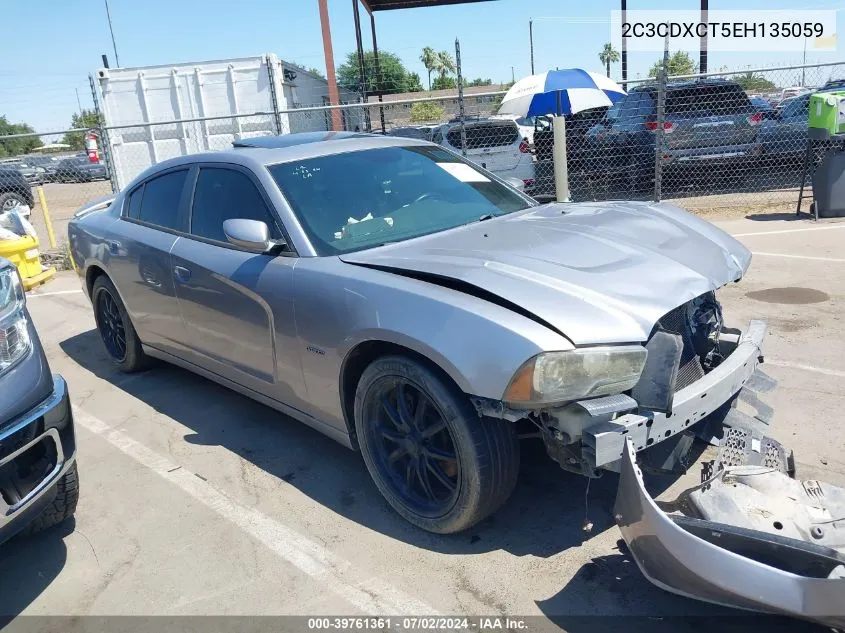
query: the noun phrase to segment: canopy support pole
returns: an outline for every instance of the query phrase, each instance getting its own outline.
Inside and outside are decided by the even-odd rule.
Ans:
[[[567,156],[565,122],[565,118],[562,114],[561,92],[557,91],[556,97],[557,101],[556,114],[553,119],[553,133],[554,151],[553,155],[556,198],[558,202],[570,202],[570,195],[568,175]]]

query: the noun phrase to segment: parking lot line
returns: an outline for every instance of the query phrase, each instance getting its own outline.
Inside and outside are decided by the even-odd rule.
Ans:
[[[32,292],[27,294],[27,298],[38,297],[45,297],[50,296],[70,294],[74,294],[82,292],[81,288],[77,289],[69,290],[54,291],[48,292],[37,292],[39,293]]]
[[[184,492],[242,530],[299,570],[316,580],[324,587],[366,614],[379,615],[419,614],[438,615],[433,608],[378,578],[358,579],[355,575],[361,571],[353,567],[352,563],[334,554],[320,544],[298,533],[254,508],[240,504],[212,486],[208,482],[153,451],[122,432],[113,428],[75,405],[74,418],[77,425],[103,438],[122,452],[178,487]]]
[[[845,263],[845,259],[841,258],[833,258],[813,256],[796,255],[788,254],[766,252],[752,251],[753,256],[754,255],[776,257],[784,258],[831,262]]]
[[[803,232],[828,230],[841,229],[845,228],[845,223],[832,226],[826,226],[803,228],[768,231],[753,232],[732,234],[733,237],[744,237],[764,235],[768,235],[785,234]]]
[[[845,371],[832,369],[788,361],[773,359],[767,357],[765,363],[770,365],[787,368],[797,369],[832,376],[841,377],[845,377]]]

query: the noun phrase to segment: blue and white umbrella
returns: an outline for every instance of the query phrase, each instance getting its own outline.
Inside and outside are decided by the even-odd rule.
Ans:
[[[554,116],[555,162],[555,175],[558,201],[568,201],[569,197],[567,172],[564,117],[584,110],[611,105],[625,96],[626,92],[613,80],[601,74],[579,69],[552,70],[527,77],[515,83],[504,96],[497,114],[518,117],[549,115]]]

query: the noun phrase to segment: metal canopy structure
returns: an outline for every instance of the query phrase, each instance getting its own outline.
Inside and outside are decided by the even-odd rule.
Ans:
[[[486,2],[492,0],[361,0],[368,12],[413,8],[462,4],[473,2]]]
[[[362,103],[366,104],[370,95],[377,95],[381,104],[384,92],[381,85],[381,76],[374,13],[380,11],[474,3],[481,2],[489,2],[495,0],[352,0],[359,74],[359,92]],[[322,26],[324,50],[327,68],[331,104],[338,105],[338,93],[335,74],[327,5],[326,0],[318,0]],[[359,8],[359,2],[363,4],[370,17],[375,71],[375,90],[368,93],[366,88],[364,51],[362,42],[361,23]],[[333,129],[341,129],[339,114],[333,113]],[[381,132],[386,134],[383,109],[380,105]],[[372,129],[369,119],[369,109],[365,108],[367,130]]]

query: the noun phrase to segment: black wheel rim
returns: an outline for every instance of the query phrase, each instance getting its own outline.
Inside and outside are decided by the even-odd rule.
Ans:
[[[109,291],[101,290],[98,296],[97,307],[97,322],[100,333],[108,352],[115,360],[122,361],[126,355],[126,341],[124,324],[115,300]]]
[[[403,377],[385,377],[376,382],[370,389],[364,411],[366,418],[366,431],[373,460],[383,480],[411,511],[426,517],[437,517],[446,514],[454,505],[460,492],[461,472],[460,460],[451,432],[442,412],[421,388]]]

